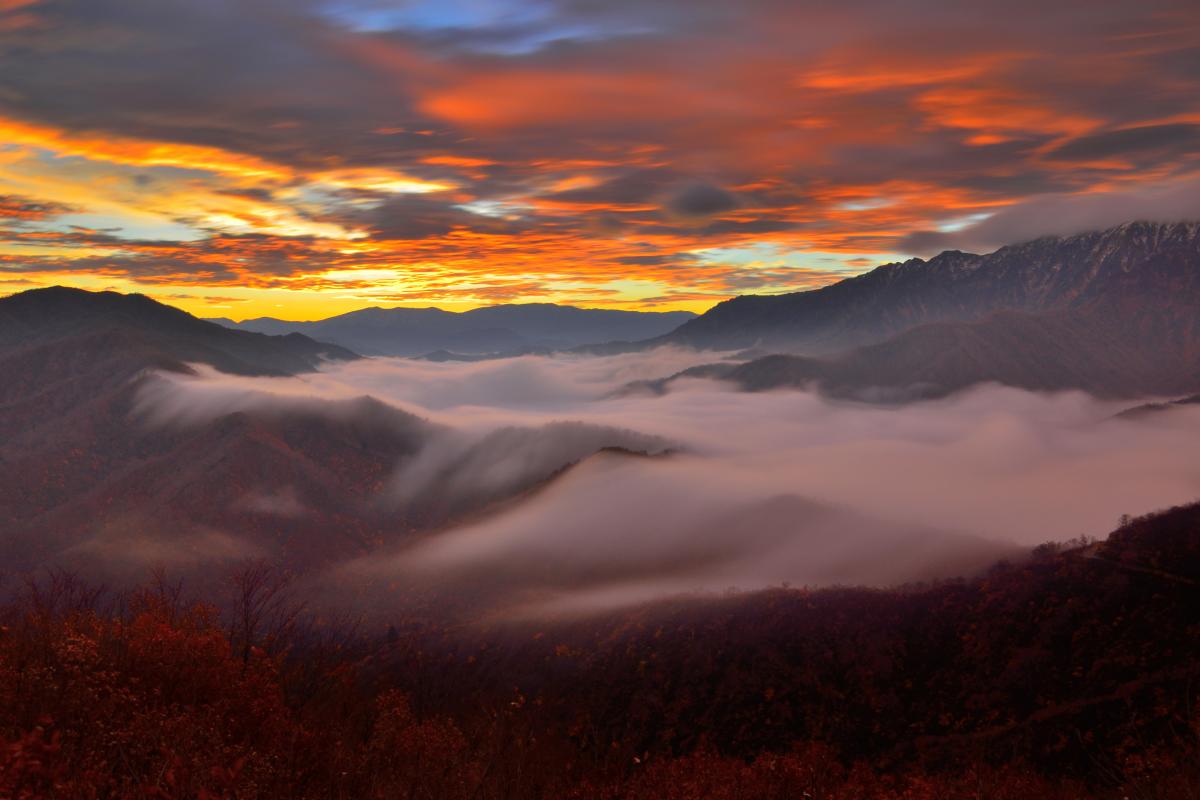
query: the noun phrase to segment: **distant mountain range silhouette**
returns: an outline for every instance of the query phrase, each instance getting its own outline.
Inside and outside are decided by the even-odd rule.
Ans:
[[[650,312],[584,308],[551,304],[512,304],[479,308],[464,312],[450,312],[435,308],[368,308],[313,322],[292,322],[266,317],[236,322],[222,318],[211,320],[228,327],[268,334],[303,333],[315,339],[335,343],[365,355],[418,356],[438,352],[475,356],[483,354],[512,354],[566,350],[585,345],[642,340],[665,334],[696,316],[686,311]]]

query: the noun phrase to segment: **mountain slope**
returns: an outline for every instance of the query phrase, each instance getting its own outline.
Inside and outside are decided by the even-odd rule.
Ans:
[[[420,529],[437,527],[525,493],[596,452],[612,446],[645,451],[662,447],[647,437],[594,426],[580,426],[567,438],[559,427],[514,428],[477,441],[369,398],[337,401],[259,399],[231,409],[206,409],[189,384],[204,380],[190,364],[198,363],[241,374],[278,376],[315,367],[326,357],[355,357],[351,352],[294,334],[282,338],[224,329],[141,297],[52,288],[0,300],[0,510],[0,571],[22,570],[49,563],[87,566],[89,572],[117,579],[155,563],[213,574],[213,561],[270,556],[296,572],[359,554]],[[451,495],[435,486],[398,501],[397,470],[421,457],[424,467],[491,476],[506,457],[522,465],[501,484],[458,480]]]
[[[194,317],[178,309],[155,302],[143,295],[124,295],[113,292],[93,292],[63,287],[32,290],[0,299],[0,352],[10,353],[21,347],[41,347],[51,342],[109,334],[124,337],[127,345],[160,351],[163,356],[182,362],[202,362],[228,373],[252,375],[281,375],[309,371],[325,360],[350,360],[359,357],[345,348],[321,343],[302,335],[272,336],[232,330]]]
[[[1049,237],[980,255],[949,251],[926,261],[919,259],[882,266],[868,273],[817,290],[777,296],[741,296],[725,302],[654,342],[714,349],[768,348],[819,355],[878,342],[917,326],[937,322],[972,322],[1004,310],[1032,313],[1084,311],[1102,306],[1116,310],[1153,309],[1182,323],[1193,322],[1200,308],[1200,223],[1160,224],[1136,222],[1108,230],[1061,238]]]
[[[1179,326],[1169,315],[1156,315],[1151,308],[1136,317],[1099,308],[1085,312],[1037,314],[1003,311],[977,322],[942,322],[919,326],[889,339],[832,356],[769,355],[739,364],[716,364],[693,368],[670,378],[705,377],[726,379],[751,392],[786,387],[811,387],[833,397],[874,402],[895,402],[940,397],[978,384],[995,383],[1035,391],[1083,390],[1103,398],[1130,398],[1187,394],[1200,389],[1200,331],[1194,318]]]
[[[284,375],[311,370],[327,358],[356,359],[356,354],[300,336],[275,337],[224,329],[143,297],[56,288],[23,293],[0,300],[0,455],[0,528],[4,533],[5,563],[8,568],[37,564],[46,556],[82,545],[79,557],[93,560],[113,557],[145,563],[135,550],[167,563],[201,557],[198,547],[231,555],[259,553],[262,545],[238,542],[223,499],[229,493],[250,494],[268,474],[283,486],[302,468],[281,421],[234,419],[194,431],[152,430],[138,421],[138,396],[156,372],[187,376],[196,362],[243,375]],[[332,484],[345,489],[391,467],[397,448],[413,448],[404,436],[385,434],[378,424],[365,439],[382,454],[345,447],[346,434],[320,427],[304,421],[307,439],[318,443],[307,462],[316,465],[298,485],[319,495]],[[344,521],[315,541],[364,536]],[[315,555],[300,548],[299,559]]]
[[[446,684],[449,711],[460,714],[512,697],[514,685],[548,721],[577,731],[579,718],[596,727],[584,740],[602,752],[616,741],[627,741],[631,757],[709,748],[746,757],[796,741],[820,741],[834,747],[846,762],[943,769],[970,757],[997,764],[1023,764],[1051,774],[1092,775],[1109,782],[1124,768],[1141,778],[1145,762],[1125,757],[1172,741],[1194,747],[1194,684],[1200,673],[1200,605],[1194,601],[1200,576],[1200,504],[1133,519],[1098,545],[1046,545],[1020,561],[997,565],[980,578],[884,591],[860,589],[780,590],[668,601],[550,627],[540,620],[505,637],[491,629],[452,638],[434,624],[380,654],[377,667],[412,692]],[[1028,790],[993,792],[975,787],[960,793],[917,792],[920,797],[1042,797]],[[1140,792],[1116,796],[1168,797],[1150,780]],[[1063,797],[1105,796],[1080,791]]]
[[[165,776],[159,795],[199,785],[255,798],[344,797],[683,800],[906,800],[956,798],[983,800],[1193,800],[1200,782],[1195,685],[1200,673],[1200,507],[1190,506],[1129,522],[1101,545],[1045,546],[1019,563],[997,565],[980,578],[884,591],[787,589],[715,595],[554,623],[454,625],[375,607],[375,618],[343,635],[336,618],[316,626],[289,626],[290,616],[269,613],[241,626],[181,601],[169,582],[157,581],[117,607],[73,581],[51,578],[1,603],[0,732],[8,758],[0,772],[6,796],[118,796],[130,783],[131,762],[142,776]],[[196,729],[205,735],[175,737],[164,747],[164,733]]]
[[[566,349],[586,344],[647,339],[664,334],[696,316],[689,312],[643,312],[582,308],[550,304],[518,304],[487,307],[459,313],[433,308],[368,308],[313,322],[290,322],[267,317],[235,323],[224,319],[216,321],[224,325],[268,334],[303,333],[319,340],[333,342],[368,355],[415,356],[441,350],[462,354],[511,353],[540,349]]]

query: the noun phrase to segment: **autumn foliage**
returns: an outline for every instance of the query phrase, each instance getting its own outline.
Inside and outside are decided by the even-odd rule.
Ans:
[[[249,568],[234,583],[236,603],[218,608],[190,601],[161,578],[135,593],[115,596],[89,589],[66,574],[50,574],[11,593],[0,623],[0,798],[585,798],[647,800],[786,798],[1127,798],[1170,800],[1200,795],[1197,716],[1191,700],[1200,636],[1197,587],[1190,582],[1200,536],[1200,510],[1194,507],[1131,521],[1104,546],[1046,547],[1025,564],[999,566],[981,579],[891,592],[784,590],[662,606],[538,629],[519,626],[463,631],[398,619],[389,634],[352,636],[301,620],[265,570]]]

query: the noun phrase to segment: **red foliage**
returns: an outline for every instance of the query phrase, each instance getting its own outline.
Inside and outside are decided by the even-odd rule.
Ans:
[[[999,567],[982,580],[902,592],[771,592],[528,632],[513,629],[468,635],[407,625],[365,652],[300,642],[293,619],[256,571],[238,583],[247,604],[227,629],[209,606],[183,607],[163,582],[114,609],[101,610],[97,595],[60,576],[0,610],[0,798],[355,798],[725,800],[804,798],[901,800],[1113,797],[1172,800],[1200,795],[1199,719],[1190,703],[1199,628],[1194,588],[1179,567],[1200,544],[1200,508],[1134,521],[1102,549],[1045,550],[1027,564]]]

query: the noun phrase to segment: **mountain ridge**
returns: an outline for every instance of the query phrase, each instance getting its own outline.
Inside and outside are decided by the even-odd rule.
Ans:
[[[695,317],[691,311],[652,312],[589,308],[549,303],[524,303],[488,306],[461,312],[447,311],[435,307],[417,308],[373,306],[314,321],[291,321],[265,317],[236,321],[215,317],[212,321],[236,329],[272,334],[303,332],[318,340],[333,342],[365,355],[418,356],[441,350],[467,355],[573,349],[578,346],[645,339],[660,335]]]
[[[814,389],[831,398],[888,404],[939,398],[980,384],[993,383],[1031,391],[1084,391],[1106,400],[1178,396],[1200,391],[1200,338],[1194,330],[1186,337],[1171,323],[1134,328],[1129,320],[1102,312],[1050,313],[1034,314],[1001,310],[982,320],[971,322],[933,322],[910,329],[891,338],[829,356],[810,356],[781,353],[762,356],[738,363],[721,362],[694,367],[660,380],[632,384],[628,390],[664,391],[671,382],[684,378],[712,378],[730,381],[747,392],[787,388]]]
[[[1200,222],[1170,223],[1131,222],[1114,228],[1062,237],[1043,237],[981,255],[948,250],[928,260],[916,259],[883,265],[863,274],[811,291],[777,295],[744,295],[725,301],[667,335],[643,344],[675,344],[707,349],[739,349],[758,347],[822,356],[880,341],[929,322],[973,322],[1001,310],[1028,312],[1071,311],[1118,300],[1130,291],[1178,302],[1180,293],[1200,307]]]
[[[301,334],[278,336],[230,329],[195,317],[181,310],[158,302],[144,295],[98,292],[62,286],[30,290],[0,298],[0,353],[11,354],[22,348],[39,348],[48,344],[105,334],[123,336],[147,350],[158,350],[155,360],[160,367],[168,361],[206,363],[227,373],[247,375],[289,375],[313,370],[328,360],[356,360],[359,354],[336,345],[319,342]]]
[[[1200,223],[1130,223],[1107,230],[1067,237],[1045,237],[981,256],[955,251],[889,265],[819,290],[789,295],[734,298],[654,343],[729,349],[756,347],[756,357],[695,367],[662,380],[635,385],[655,391],[682,377],[721,378],[753,391],[787,387],[815,389],[831,397],[885,403],[934,398],[987,382],[1034,391],[1080,390],[1111,399],[1176,397],[1200,392]]]

